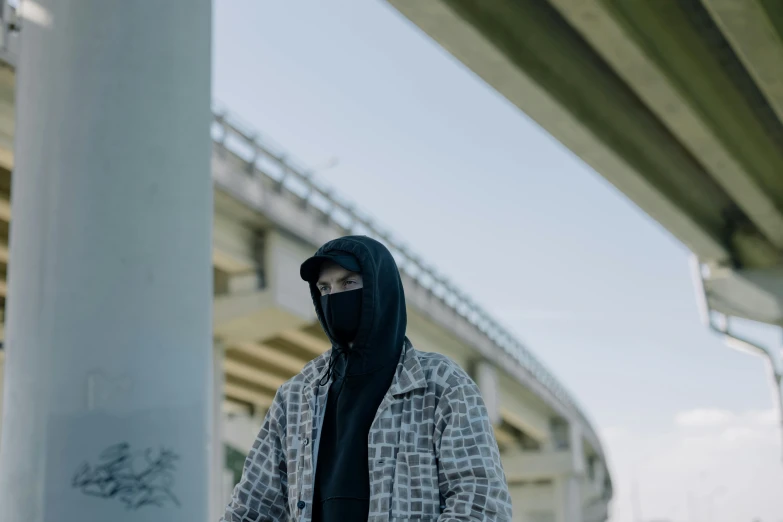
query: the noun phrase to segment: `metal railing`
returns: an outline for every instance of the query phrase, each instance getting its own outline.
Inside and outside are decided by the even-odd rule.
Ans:
[[[407,247],[384,230],[368,216],[364,215],[351,203],[338,196],[329,188],[320,184],[308,170],[299,166],[275,145],[232,114],[222,109],[216,109],[214,113],[213,139],[237,156],[246,161],[249,174],[260,173],[270,179],[279,192],[285,190],[298,196],[302,205],[319,210],[326,219],[341,227],[349,234],[364,234],[383,242],[391,251],[398,263],[400,270],[445,303],[455,312],[474,326],[494,343],[521,364],[566,410],[571,412],[583,425],[587,436],[596,446],[595,451],[603,457],[600,441],[584,411],[564,387],[529,350],[466,294],[434,269],[426,264]]]

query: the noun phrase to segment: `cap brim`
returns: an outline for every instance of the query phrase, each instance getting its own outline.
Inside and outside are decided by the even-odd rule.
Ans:
[[[329,255],[327,254],[314,256],[306,260],[300,267],[300,277],[305,281],[311,283],[315,283],[320,275],[322,265],[326,261],[330,261],[337,264],[343,268],[352,272],[360,273],[361,269],[357,260],[351,255]]]

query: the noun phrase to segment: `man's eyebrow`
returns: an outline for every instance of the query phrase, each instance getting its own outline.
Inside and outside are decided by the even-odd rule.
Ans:
[[[348,274],[343,276],[336,280],[337,283],[341,283],[351,278],[360,276],[360,274],[355,272],[349,272]],[[317,286],[330,284],[330,282],[319,279],[315,286]]]

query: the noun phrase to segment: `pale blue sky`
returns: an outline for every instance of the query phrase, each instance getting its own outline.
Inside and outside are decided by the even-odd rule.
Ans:
[[[518,335],[576,395],[602,432],[643,434],[652,453],[673,445],[684,428],[674,421],[679,413],[697,409],[724,410],[739,415],[773,406],[762,361],[727,349],[700,324],[689,274],[687,250],[548,134],[380,0],[285,1],[217,0],[215,10],[214,97],[303,162],[314,166],[337,156],[340,165],[317,176],[374,217],[474,297]],[[618,473],[618,517],[626,516],[629,470],[638,466],[644,502],[659,506],[658,496],[644,492],[646,454],[606,440]],[[682,486],[699,490],[730,481],[713,474],[701,481],[689,477]],[[685,518],[684,495],[668,508],[650,507],[678,520]],[[727,512],[744,516],[743,499],[724,494]],[[757,328],[750,332],[769,344],[780,342],[778,332]],[[780,458],[778,446],[765,449],[771,462]],[[682,476],[695,477],[710,470],[687,469]],[[775,510],[780,502],[759,509]],[[769,475],[781,485],[781,475]]]

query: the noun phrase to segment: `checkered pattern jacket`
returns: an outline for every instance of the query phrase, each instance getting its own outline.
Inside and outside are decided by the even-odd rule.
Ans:
[[[380,405],[368,436],[371,522],[411,520],[466,521],[511,521],[511,502],[498,450],[486,409],[477,386],[457,364],[443,355],[416,351],[408,342],[389,390]],[[315,464],[317,460],[318,436],[327,389],[318,385],[328,365],[328,353],[312,361],[297,375],[279,388],[259,434],[247,458],[241,480],[235,488],[222,522],[311,521]]]

